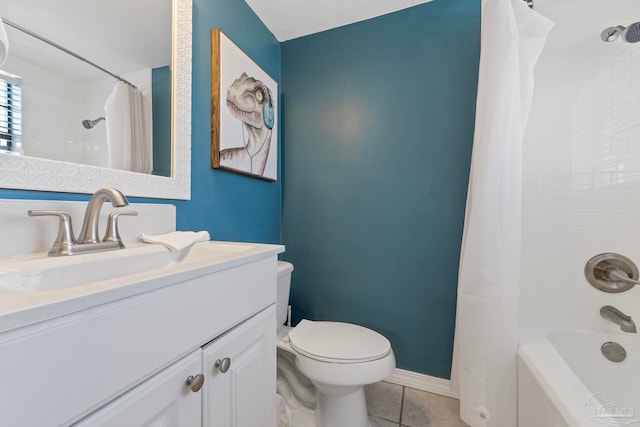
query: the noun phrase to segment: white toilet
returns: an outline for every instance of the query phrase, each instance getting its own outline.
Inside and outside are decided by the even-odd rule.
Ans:
[[[395,358],[389,341],[379,333],[363,327],[346,323],[302,320],[294,329],[283,325],[286,321],[290,284],[293,264],[279,261],[278,266],[278,292],[277,296],[279,365],[286,362],[279,352],[284,351],[295,359],[295,365],[301,374],[310,380],[317,389],[317,399],[314,415],[316,427],[370,427],[363,388],[367,384],[375,383],[389,376],[395,368]]]

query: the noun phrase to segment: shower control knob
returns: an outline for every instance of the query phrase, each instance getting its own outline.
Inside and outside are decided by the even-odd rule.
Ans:
[[[615,253],[602,253],[593,257],[586,263],[584,272],[587,280],[593,287],[607,293],[619,293],[631,289],[636,285],[640,285],[640,273],[635,263],[625,256]]]
[[[231,363],[230,358],[227,357],[222,359],[218,359],[215,363],[215,367],[218,368],[221,373],[225,373],[229,370],[230,366]]]
[[[190,387],[191,391],[196,392],[198,392],[202,387],[204,383],[205,378],[203,374],[198,374],[194,376],[189,376],[186,381],[186,385]]]

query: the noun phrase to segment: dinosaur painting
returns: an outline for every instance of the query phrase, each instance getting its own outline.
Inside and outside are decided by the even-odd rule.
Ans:
[[[276,82],[222,32],[217,28],[212,35],[212,167],[274,181],[277,180],[278,139],[277,116],[278,86]]]
[[[226,105],[233,116],[241,122],[243,138],[246,134],[246,139],[243,139],[241,147],[224,149],[220,151],[220,165],[237,170],[247,170],[254,175],[263,175],[268,158],[274,120],[274,114],[271,91],[261,82],[243,72],[227,90],[226,99]]]

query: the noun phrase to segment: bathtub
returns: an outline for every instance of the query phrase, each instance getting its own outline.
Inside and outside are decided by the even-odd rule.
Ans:
[[[640,427],[640,341],[635,334],[608,334],[574,330],[557,329],[546,333],[538,333],[538,338],[529,340],[520,346],[518,353],[518,427],[631,426]],[[601,351],[602,343],[614,341],[623,346],[627,353],[626,360],[617,363],[606,360]]]

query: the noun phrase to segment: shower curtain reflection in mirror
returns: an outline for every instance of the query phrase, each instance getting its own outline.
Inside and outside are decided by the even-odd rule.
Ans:
[[[112,92],[105,103],[105,116],[107,139],[108,167],[117,169],[150,174],[153,170],[153,157],[151,136],[148,131],[150,127],[149,122],[151,113],[148,109],[142,91],[126,83],[119,81],[115,84]]]

